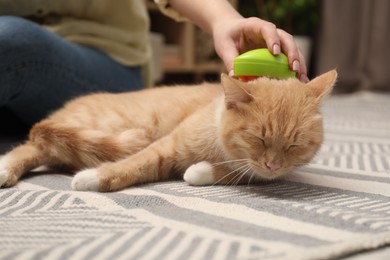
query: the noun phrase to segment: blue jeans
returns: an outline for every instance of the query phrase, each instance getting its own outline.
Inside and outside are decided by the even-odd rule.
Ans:
[[[48,31],[39,25],[25,19],[11,16],[0,16],[0,107],[8,110],[26,124],[32,124],[40,120],[56,109],[60,107],[69,99],[92,92],[122,92],[139,89],[143,87],[140,67],[126,67],[116,62],[104,53],[94,48],[70,43],[57,35]]]

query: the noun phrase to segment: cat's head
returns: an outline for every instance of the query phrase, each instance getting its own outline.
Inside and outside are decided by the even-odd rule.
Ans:
[[[319,149],[323,141],[323,120],[319,110],[324,97],[330,93],[337,78],[336,70],[332,70],[320,76],[305,84],[294,78],[286,80],[280,80],[265,78],[259,78],[250,82],[243,82],[223,74],[221,80],[225,95],[225,108],[222,114],[220,131],[219,136],[227,154],[231,159],[237,161],[237,167],[241,167],[255,178],[272,179],[282,176],[295,167],[309,163]]]

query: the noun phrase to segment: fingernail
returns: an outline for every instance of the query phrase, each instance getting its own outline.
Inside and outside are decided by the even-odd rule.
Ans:
[[[308,75],[302,74],[301,74],[299,78],[301,82],[306,83],[310,82],[309,81],[308,77],[306,76]]]
[[[293,65],[293,71],[299,71],[300,65],[298,60],[294,60]]]
[[[234,70],[230,70],[228,74],[230,76],[234,76]]]
[[[278,44],[274,44],[273,47],[273,54],[275,55],[279,55],[281,52],[280,46]]]

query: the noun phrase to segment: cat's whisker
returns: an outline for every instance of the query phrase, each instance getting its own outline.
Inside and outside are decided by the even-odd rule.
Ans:
[[[236,163],[232,164],[234,165],[230,165],[235,169],[241,168],[240,169],[244,166],[246,166],[249,164],[246,162],[238,162]]]
[[[223,177],[214,183],[213,185],[215,185],[222,181],[225,177],[229,177],[230,176],[238,171],[242,170],[243,169],[247,166],[247,159],[239,159],[237,160],[231,160],[223,162],[213,164],[214,166],[218,166],[229,163],[233,164],[235,165],[233,165],[235,169],[228,173]],[[228,183],[229,185],[229,182]]]
[[[233,183],[240,175],[240,171],[245,170],[247,166],[248,165],[244,165],[234,170],[227,174],[228,176],[235,175],[234,177],[225,184],[225,186],[231,185],[231,183]],[[223,179],[222,177],[221,181]]]
[[[234,175],[237,171],[241,171],[241,170],[246,168],[248,165],[246,164],[244,165],[243,165],[233,170],[225,175],[217,181],[213,183],[215,184],[211,185],[213,186],[217,184],[223,180],[224,179],[232,175],[233,173]]]
[[[239,172],[232,180],[228,182],[228,186],[229,185],[233,186],[238,184],[240,180],[243,176],[242,172]],[[242,169],[245,171],[247,168]]]
[[[233,179],[226,184],[228,185],[237,185],[244,176],[248,171],[250,166],[248,165],[245,166],[247,167],[243,167],[243,169],[233,178],[231,178]]]
[[[264,165],[262,165],[258,162],[255,161],[251,161],[250,164],[250,166],[253,171],[254,172],[258,172],[260,168],[260,171],[264,171],[267,169],[264,169]],[[254,173],[253,176],[256,177],[256,173]]]
[[[221,178],[215,182],[214,182],[212,186],[214,186],[223,181],[224,179],[229,177],[235,173],[235,171],[232,171],[228,173]]]
[[[254,173],[252,165],[249,165],[250,169],[251,171],[252,169],[252,172],[250,178],[249,178],[247,186],[248,186],[252,183],[251,182],[255,175],[255,171]]]
[[[237,178],[237,179],[236,183],[233,185],[238,185],[242,179],[247,173],[251,169],[249,165],[244,172],[240,173],[239,177],[240,176],[241,177]]]
[[[248,186],[252,184],[252,179],[253,179],[255,174],[253,173],[252,173],[248,181],[247,186],[250,187]]]
[[[247,159],[238,159],[234,160],[229,160],[221,162],[211,164],[214,166],[218,166],[230,163],[245,163],[249,160]]]
[[[215,186],[216,185],[226,178],[235,173],[236,170],[233,171],[229,172],[231,173],[228,173],[221,178],[217,180],[217,181],[212,184],[212,186]]]
[[[234,182],[238,175],[235,175],[234,177],[225,184],[225,186],[232,186],[233,182]]]

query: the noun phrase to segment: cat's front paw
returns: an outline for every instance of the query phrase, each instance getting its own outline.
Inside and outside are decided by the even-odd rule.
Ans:
[[[215,180],[213,172],[213,167],[210,163],[206,161],[202,161],[202,162],[197,163],[190,166],[185,172],[183,178],[188,184],[196,186],[206,185],[210,185],[215,183]]]
[[[0,168],[0,187],[2,187],[6,186],[6,182],[8,181],[10,173],[9,172],[6,168]]]
[[[98,191],[100,183],[99,178],[97,174],[97,170],[95,169],[87,169],[77,173],[74,177],[71,184],[72,189],[78,191]]]
[[[6,156],[5,156],[0,159],[0,188],[3,187],[7,187],[15,185],[17,181],[16,177],[13,176],[10,171],[8,167],[9,167],[9,164]]]

